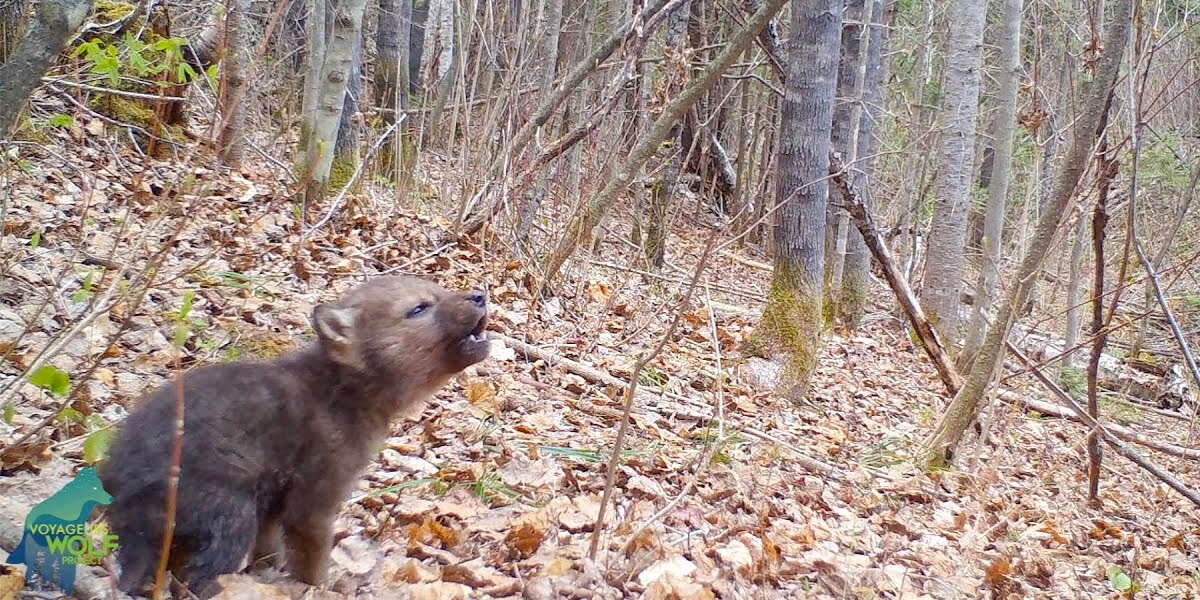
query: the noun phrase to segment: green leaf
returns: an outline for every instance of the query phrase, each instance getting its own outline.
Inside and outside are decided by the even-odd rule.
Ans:
[[[15,415],[15,405],[11,402],[5,404],[3,408],[2,415],[0,415],[4,422],[11,425],[13,423],[13,419]]]
[[[31,249],[36,249],[40,245],[41,235],[41,231],[35,231],[32,235],[30,241]]]
[[[47,121],[50,126],[55,127],[68,127],[74,123],[74,120],[72,115],[61,113],[54,113],[48,117]]]
[[[112,442],[114,435],[112,429],[99,429],[89,434],[85,439],[83,446],[84,461],[88,464],[93,464],[104,458]]]
[[[82,413],[75,409],[70,407],[63,407],[55,416],[66,423],[82,424],[84,420],[84,417]]]
[[[1125,592],[1130,590],[1133,585],[1132,579],[1118,566],[1114,566],[1107,567],[1106,572],[1107,579],[1110,585],[1113,589],[1119,592]]]
[[[195,292],[194,290],[185,290],[183,294],[183,302],[177,317],[181,320],[186,318],[192,308]]]
[[[67,373],[51,365],[44,365],[29,377],[29,382],[32,384],[47,391],[53,395],[61,397],[67,395],[70,387],[70,378]]]

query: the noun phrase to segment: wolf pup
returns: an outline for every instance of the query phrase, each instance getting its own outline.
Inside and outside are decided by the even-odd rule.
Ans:
[[[208,597],[219,591],[215,578],[238,570],[249,553],[252,560],[271,559],[284,546],[289,573],[308,584],[320,585],[326,573],[334,518],[360,473],[387,434],[391,418],[419,407],[457,372],[488,357],[486,296],[481,292],[452,293],[428,281],[412,277],[381,277],[359,286],[335,303],[316,306],[310,319],[318,337],[308,348],[270,362],[221,364],[196,369],[184,375],[185,422],[174,534],[169,559],[170,571],[194,593]],[[120,589],[140,593],[152,583],[160,554],[176,407],[175,383],[157,390],[129,415],[101,471],[101,481],[114,499],[107,512],[111,528],[119,537]]]

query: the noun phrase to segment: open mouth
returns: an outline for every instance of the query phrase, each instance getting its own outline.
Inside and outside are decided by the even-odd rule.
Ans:
[[[464,337],[464,341],[471,343],[481,343],[487,341],[487,335],[485,331],[487,323],[487,317],[486,314],[481,317],[472,330]]]

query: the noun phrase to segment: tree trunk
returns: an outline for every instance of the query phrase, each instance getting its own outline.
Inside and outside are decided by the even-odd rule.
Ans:
[[[411,8],[411,21],[409,41],[409,59],[408,63],[410,88],[409,93],[414,94],[421,94],[424,84],[422,79],[421,68],[424,58],[424,41],[429,11],[429,0],[409,0]],[[519,7],[519,2],[513,2],[513,7]]]
[[[305,196],[305,205],[320,201],[326,191],[337,144],[337,137],[347,94],[348,77],[353,71],[355,46],[361,43],[362,23],[366,0],[339,0],[326,15],[332,23],[331,33],[323,56],[316,59],[321,66],[315,105],[312,133],[309,140],[306,159],[310,175]]]
[[[245,61],[249,54],[248,24],[250,0],[225,0],[225,40],[220,72],[220,86],[217,106],[221,119],[217,142],[219,157],[225,165],[235,168],[240,166],[245,150],[245,133],[244,129],[245,113],[243,109],[245,80]]]
[[[1078,343],[1081,326],[1081,315],[1084,277],[1083,266],[1084,249],[1088,234],[1088,220],[1081,216],[1075,231],[1069,259],[1069,276],[1067,288],[1067,300],[1066,329],[1064,337],[1064,355],[1062,359],[1062,367],[1075,367],[1077,362],[1075,357],[1079,354],[1073,349]]]
[[[562,266],[584,236],[593,230],[610,207],[628,187],[637,172],[670,133],[674,125],[705,90],[709,89],[745,50],[759,32],[781,8],[787,0],[768,0],[748,19],[744,28],[731,38],[714,61],[673,100],[664,108],[662,113],[632,147],[605,185],[569,223],[554,249],[542,260],[545,270],[542,289],[552,284]],[[837,13],[840,19],[840,7]]]
[[[358,163],[358,132],[355,126],[355,116],[359,110],[362,87],[363,40],[360,26],[359,36],[353,40],[352,57],[350,69],[346,76],[345,91],[335,141],[334,154],[329,183],[334,188],[340,188],[347,183]]]
[[[863,192],[867,210],[871,205],[867,175],[875,171],[883,138],[881,133],[875,131],[875,126],[884,115],[884,88],[887,70],[883,60],[888,37],[885,14],[886,6],[885,0],[873,0],[862,94],[863,103],[857,137],[856,166],[853,170],[852,179],[857,189]],[[858,328],[867,305],[870,280],[870,253],[859,230],[850,226],[846,246],[841,289],[834,295],[837,299],[836,317],[851,331]]]
[[[426,94],[433,93],[431,105],[424,127],[426,139],[434,138],[446,143],[453,138],[453,132],[440,127],[441,115],[449,98],[457,65],[459,53],[456,42],[456,2],[452,0],[428,0],[428,12],[424,39],[423,58],[425,64],[422,69]],[[442,132],[436,136],[428,135],[432,130]]]
[[[683,139],[684,120],[680,119],[674,126],[670,135],[670,161],[660,181],[655,184],[651,192],[647,220],[646,234],[642,245],[648,266],[656,271],[664,265],[668,224],[668,212],[683,166],[685,156],[688,152]],[[672,10],[668,17],[668,30],[664,47],[663,76],[666,82],[666,98],[672,98],[684,86],[690,74],[686,50],[688,42],[687,30],[692,8],[692,0],[685,0]]]
[[[776,248],[770,292],[757,332],[758,337],[772,353],[780,354],[785,363],[780,384],[780,394],[796,402],[807,395],[809,380],[816,367],[821,344],[825,225],[828,194],[829,153],[843,4],[840,0],[796,0],[793,4],[789,37],[784,98],[781,107],[780,134],[777,144],[776,203],[783,203],[776,215],[773,234]]]
[[[302,103],[303,117],[300,134],[300,146],[307,150],[318,117],[317,104],[322,82],[321,74],[323,61],[326,54],[329,5],[330,0],[312,0],[312,5],[307,24],[306,65]],[[313,164],[310,160],[307,167],[311,170]],[[307,171],[305,176],[310,176]]]
[[[541,85],[541,97],[548,97],[552,94],[558,71],[560,37],[563,23],[563,0],[550,0],[545,7],[544,24],[539,34],[542,41],[542,57],[544,61]],[[537,187],[523,198],[516,229],[516,238],[522,242],[526,241],[533,221],[541,205],[542,201],[549,191],[550,168],[542,171]]]
[[[399,67],[400,41],[400,32],[407,27],[407,22],[401,22],[400,6],[405,0],[378,0],[378,17],[375,40],[376,53],[372,77],[373,87],[373,102],[381,111],[382,122],[389,125],[395,122],[396,115],[392,110],[397,102],[398,81],[402,77],[407,78],[407,72],[402,73]]]
[[[993,305],[1000,292],[1000,268],[1003,228],[1007,196],[1011,174],[1013,139],[1016,122],[1022,0],[1004,0],[1003,20],[1004,26],[1001,48],[997,113],[993,126],[993,159],[983,231],[983,257],[980,276],[976,285],[972,313],[965,343],[957,364],[961,372],[968,372],[982,342]]]
[[[986,7],[986,0],[960,0],[950,4],[949,39],[946,55],[946,70],[943,78],[942,141],[938,159],[934,213],[927,244],[925,277],[920,290],[920,299],[930,318],[945,341],[954,346],[958,338],[958,319],[967,219],[970,203],[970,192],[980,85],[981,49]]]
[[[38,86],[42,77],[90,12],[91,0],[42,0],[37,6],[26,35],[9,56],[7,61],[0,68],[0,138],[7,138],[16,125],[29,97]]]
[[[955,396],[927,444],[923,462],[931,468],[948,466],[964,432],[975,416],[995,372],[1002,361],[1005,341],[1013,323],[1016,312],[1024,305],[1036,274],[1047,254],[1078,183],[1090,159],[1095,143],[1106,124],[1116,78],[1127,41],[1131,18],[1131,0],[1116,0],[1111,3],[1112,13],[1105,30],[1101,53],[1097,61],[1094,78],[1086,88],[1073,127],[1072,144],[1057,171],[1052,192],[1036,227],[1033,239],[1017,270],[1015,282],[1006,299],[1000,306],[995,321],[988,330],[979,354],[963,386]]]
[[[413,0],[379,0],[379,20],[376,37],[376,59],[373,78],[374,102],[380,109],[384,124],[390,126],[409,109],[410,77],[409,65],[411,58],[410,43]],[[411,135],[409,121],[404,119],[393,134],[391,142],[381,147],[379,162],[385,173],[389,174],[395,185],[398,202],[402,202],[406,190],[409,186],[409,176],[415,157],[415,150],[410,141]]]
[[[870,18],[868,10],[874,6],[873,0],[868,7],[866,0],[847,0],[844,10],[833,119],[831,130],[831,144],[833,151],[839,154],[842,161],[853,169],[857,167],[855,161],[857,149],[856,135],[861,113],[861,100],[863,73],[865,66],[864,52],[869,44],[869,35],[863,35]],[[846,211],[831,203],[827,203],[825,254],[825,321],[831,325],[837,308],[837,292],[841,287],[849,224]]]

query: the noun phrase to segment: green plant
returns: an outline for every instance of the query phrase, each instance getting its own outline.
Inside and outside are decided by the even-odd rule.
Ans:
[[[46,125],[57,128],[69,127],[74,124],[74,118],[72,115],[61,113],[53,113],[46,118],[45,121]]]
[[[1072,367],[1062,367],[1058,373],[1059,384],[1068,392],[1074,394],[1081,394],[1086,390],[1087,382],[1086,372],[1080,368]]]
[[[1098,398],[1100,408],[1113,419],[1120,422],[1129,422],[1135,420],[1138,416],[1140,412],[1137,406],[1122,397],[1105,394]]]
[[[900,452],[906,445],[901,438],[893,437],[885,437],[868,446],[858,453],[857,459],[862,466],[868,469],[881,469],[896,465],[905,461]]]
[[[669,379],[669,376],[649,365],[646,365],[641,372],[638,380],[640,385],[662,387],[666,385]]]
[[[505,484],[498,473],[488,468],[477,479],[469,484],[472,493],[482,500],[492,505],[498,505],[507,504],[514,500],[521,500],[523,495]]]
[[[80,289],[72,293],[71,297],[72,301],[79,303],[86,302],[92,295],[94,291],[94,284],[95,270],[89,270],[82,281]]]
[[[560,456],[572,458],[591,463],[598,463],[606,459],[607,455],[601,456],[600,452],[595,450],[588,450],[557,446],[545,445],[539,445],[537,448],[540,453],[556,456]],[[626,459],[646,454],[646,450],[632,449],[627,449],[622,451],[621,458]]]
[[[80,43],[71,54],[75,57],[82,57],[91,73],[105,77],[111,86],[118,87],[123,79],[129,77],[143,80],[166,74],[166,80],[156,82],[161,87],[186,83],[194,79],[198,74],[184,59],[183,50],[187,45],[187,40],[179,37],[160,38],[147,42],[128,32],[118,40],[109,40],[99,37]]]
[[[206,320],[202,317],[191,317],[190,315],[195,295],[195,290],[185,290],[181,307],[171,318],[175,326],[171,344],[177,349],[182,349],[190,335],[193,328],[203,329],[206,325]]]
[[[64,397],[68,394],[70,387],[70,376],[65,372],[52,365],[43,365],[29,377],[30,384],[40,388],[57,397]]]
[[[1108,567],[1105,572],[1106,577],[1111,588],[1116,591],[1127,597],[1131,597],[1142,588],[1127,574],[1118,566],[1114,565]]]

